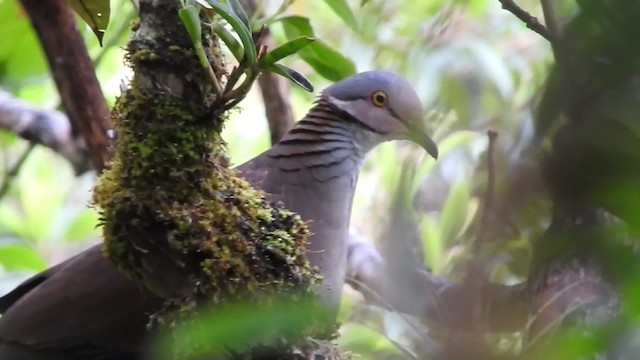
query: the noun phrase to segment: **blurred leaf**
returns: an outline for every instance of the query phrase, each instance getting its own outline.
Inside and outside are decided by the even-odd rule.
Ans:
[[[4,84],[8,82],[24,82],[27,80],[31,80],[40,78],[45,80],[48,69],[40,44],[36,35],[30,24],[28,17],[23,13],[17,1],[0,1],[0,33],[5,34],[11,34],[11,36],[7,36],[0,41],[0,78]]]
[[[52,152],[41,147],[36,147],[24,164],[18,177],[19,182],[18,193],[21,205],[24,212],[28,231],[31,238],[35,240],[43,240],[50,237],[56,220],[56,216],[63,204],[65,195],[73,181],[73,173],[69,164],[60,158],[56,158]]]
[[[290,41],[282,45],[267,53],[262,60],[263,64],[267,66],[273,64],[286,57],[296,53],[303,48],[308,45],[315,40],[314,38],[305,36],[301,36]]]
[[[440,235],[440,231],[437,223],[432,221],[427,215],[423,216],[421,225],[422,233],[423,252],[425,257],[424,262],[432,270],[434,274],[442,274],[444,255],[444,248],[443,239]]]
[[[154,359],[174,359],[176,354],[188,354],[192,357],[217,354],[224,352],[234,351],[239,352],[253,346],[274,344],[281,339],[283,334],[291,336],[300,333],[318,319],[326,318],[325,311],[310,301],[299,300],[295,302],[283,299],[274,299],[271,307],[261,307],[251,302],[215,306],[198,314],[156,338],[154,349]]]
[[[258,31],[263,25],[267,26],[274,22],[278,21],[280,16],[285,13],[295,0],[284,0],[278,9],[273,13],[268,16],[258,19],[253,19],[251,24],[252,28],[252,31]],[[257,16],[254,14],[254,18]]]
[[[470,193],[468,183],[465,181],[458,181],[452,185],[447,199],[441,213],[440,226],[442,241],[445,244],[449,244],[458,238],[467,219],[468,208],[470,199]]]
[[[32,247],[20,244],[10,244],[8,245],[0,246],[0,262],[8,271],[23,270],[43,271],[46,267],[46,262]]]
[[[238,0],[226,0],[226,1],[234,15],[239,19],[240,19],[243,24],[248,28],[246,29],[251,29],[250,22],[246,12],[245,11],[241,4]]]
[[[290,80],[304,89],[309,92],[313,92],[313,86],[309,80],[303,75],[292,69],[280,64],[274,64],[269,67],[269,70],[282,76]]]
[[[486,14],[487,6],[493,2],[490,0],[476,0],[472,1],[464,0],[456,0],[457,5],[467,6],[468,12],[476,16]]]
[[[9,233],[24,240],[29,239],[29,235],[26,222],[23,216],[21,216],[15,207],[7,201],[0,202],[0,232],[5,233]]]
[[[110,0],[68,0],[70,5],[73,9],[90,27],[98,39],[101,45],[103,37],[109,23],[110,11]]]
[[[238,35],[244,48],[244,60],[245,58],[249,66],[256,64],[257,56],[255,45],[252,35],[249,29],[239,17],[229,8],[216,0],[205,0],[221,17],[227,21]]]
[[[314,42],[299,51],[300,57],[322,76],[331,81],[339,81],[349,76],[353,75],[356,71],[355,66],[352,61],[333,49],[321,40],[317,39]],[[297,16],[291,16],[280,19],[282,25],[288,39],[292,40],[301,36],[315,37],[314,32],[311,26],[308,18]]]
[[[451,133],[445,138],[438,142],[439,155],[439,159],[444,159],[448,152],[455,148],[467,145],[477,136],[477,133],[465,130],[460,130]],[[413,185],[413,193],[415,194],[419,188],[424,182],[429,173],[437,163],[427,156],[425,156],[424,160],[417,170]]]
[[[492,48],[486,43],[482,41],[471,41],[467,43],[467,48],[471,53],[483,71],[484,75],[489,78],[496,87],[503,99],[507,99],[513,95],[514,90],[513,79],[506,63],[503,55],[496,50]]]
[[[375,156],[376,160],[376,167],[382,184],[385,189],[392,190],[397,184],[399,179],[400,173],[398,170],[398,148],[390,143],[384,143],[377,147]]]
[[[328,4],[332,9],[348,26],[356,32],[358,32],[358,25],[356,20],[346,0],[324,0],[326,4]]]
[[[85,240],[90,237],[98,237],[100,234],[97,228],[98,220],[99,217],[97,213],[94,209],[84,208],[73,220],[66,231],[65,240],[70,241],[76,241]]]

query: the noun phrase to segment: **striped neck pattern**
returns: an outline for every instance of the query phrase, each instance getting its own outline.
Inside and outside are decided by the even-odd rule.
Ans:
[[[383,136],[367,125],[349,114],[337,108],[324,98],[320,97],[314,106],[305,117],[296,124],[270,152],[269,156],[277,160],[278,167],[284,171],[298,171],[310,168],[316,180],[325,181],[338,176],[357,174],[367,152],[382,141]]]

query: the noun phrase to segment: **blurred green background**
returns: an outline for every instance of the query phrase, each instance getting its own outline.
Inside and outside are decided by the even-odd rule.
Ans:
[[[476,216],[486,184],[485,158],[488,141],[486,131],[491,129],[499,133],[495,154],[497,173],[497,202],[524,201],[509,208],[519,210],[508,217],[520,230],[511,232],[512,224],[497,225],[491,246],[481,254],[489,278],[496,283],[510,284],[525,281],[531,254],[528,240],[541,234],[547,221],[548,199],[541,196],[530,202],[524,194],[521,200],[509,190],[509,179],[529,164],[527,147],[534,134],[532,109],[553,59],[548,42],[524,26],[522,22],[502,9],[498,0],[447,1],[377,0],[349,2],[359,25],[358,33],[346,25],[324,1],[296,0],[286,13],[310,18],[318,37],[355,62],[358,71],[383,68],[403,74],[415,87],[429,113],[429,125],[442,153],[437,162],[425,156],[422,150],[409,143],[387,143],[372,152],[363,167],[353,208],[352,227],[369,239],[378,243],[395,240],[381,237],[389,223],[389,208],[404,163],[415,169],[413,209],[419,220],[413,229],[420,237],[424,263],[435,273],[457,281],[463,274],[473,237],[466,231]],[[88,206],[94,172],[77,177],[63,158],[43,147],[36,145],[0,202],[0,293],[5,293],[26,277],[64,259],[101,239],[95,210]],[[60,102],[37,40],[27,18],[15,0],[0,0],[0,87],[29,102],[44,108],[55,108]],[[343,350],[361,354],[361,359],[404,358],[416,355],[416,342],[421,336],[407,318],[390,311],[365,306],[359,294],[347,290],[341,314],[343,322],[339,344]],[[92,58],[97,60],[97,74],[110,106],[131,74],[122,61],[133,9],[129,0],[111,0],[111,22],[104,38],[105,47],[100,47],[90,28],[79,22]],[[260,93],[255,88],[232,114],[223,133],[233,163],[240,164],[269,147],[269,135]],[[7,131],[0,132],[0,174],[6,173],[30,145]],[[292,86],[291,104],[296,118],[302,117],[315,96]],[[310,78],[318,91],[330,84],[294,55],[285,63]],[[519,346],[517,333],[496,339],[496,345],[506,350]],[[539,1],[518,1],[520,6],[542,19]],[[278,44],[286,41],[282,28],[276,23],[271,29]],[[557,7],[561,14],[571,13],[573,1],[558,1]],[[282,1],[264,1],[265,13],[276,10]],[[536,180],[531,178],[532,185],[518,190],[536,192]]]

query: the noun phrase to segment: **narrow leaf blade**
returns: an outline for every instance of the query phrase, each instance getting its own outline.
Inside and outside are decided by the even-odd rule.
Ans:
[[[346,0],[325,0],[325,3],[328,4],[335,13],[352,29],[356,32],[358,32],[358,26],[357,21]]]
[[[263,59],[263,64],[266,66],[273,64],[286,57],[296,53],[309,44],[315,40],[314,38],[305,36],[301,36],[282,45],[276,48],[270,52],[265,55]]]
[[[299,51],[300,57],[322,76],[331,81],[338,81],[352,75],[357,71],[352,61],[333,49],[321,40],[317,39]],[[313,29],[310,24],[309,19],[299,16],[291,16],[280,19],[282,26],[287,38],[291,40],[301,36],[314,37]]]
[[[314,88],[310,81],[303,75],[292,69],[280,64],[271,64],[268,69],[273,72],[282,76],[290,80],[304,89],[309,92],[313,92]]]
[[[225,27],[217,23],[213,23],[213,30],[220,38],[225,44],[238,62],[242,61],[244,54],[244,49],[242,45],[236,39]]]
[[[227,4],[228,4],[230,9],[242,22],[249,30],[251,27],[249,18],[246,12],[239,1],[237,0],[227,0]]]
[[[235,15],[231,9],[216,0],[205,0],[221,17],[227,21],[238,35],[243,45],[246,60],[251,67],[257,63],[257,55],[255,46],[250,30],[237,15]]]

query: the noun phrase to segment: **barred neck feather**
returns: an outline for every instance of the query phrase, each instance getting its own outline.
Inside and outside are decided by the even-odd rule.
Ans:
[[[320,97],[314,106],[303,119],[298,122],[269,153],[270,157],[277,159],[278,167],[284,171],[297,171],[310,168],[316,180],[323,181],[346,174],[357,173],[367,152],[382,141],[382,136],[369,126],[345,112],[338,109],[325,99]]]

